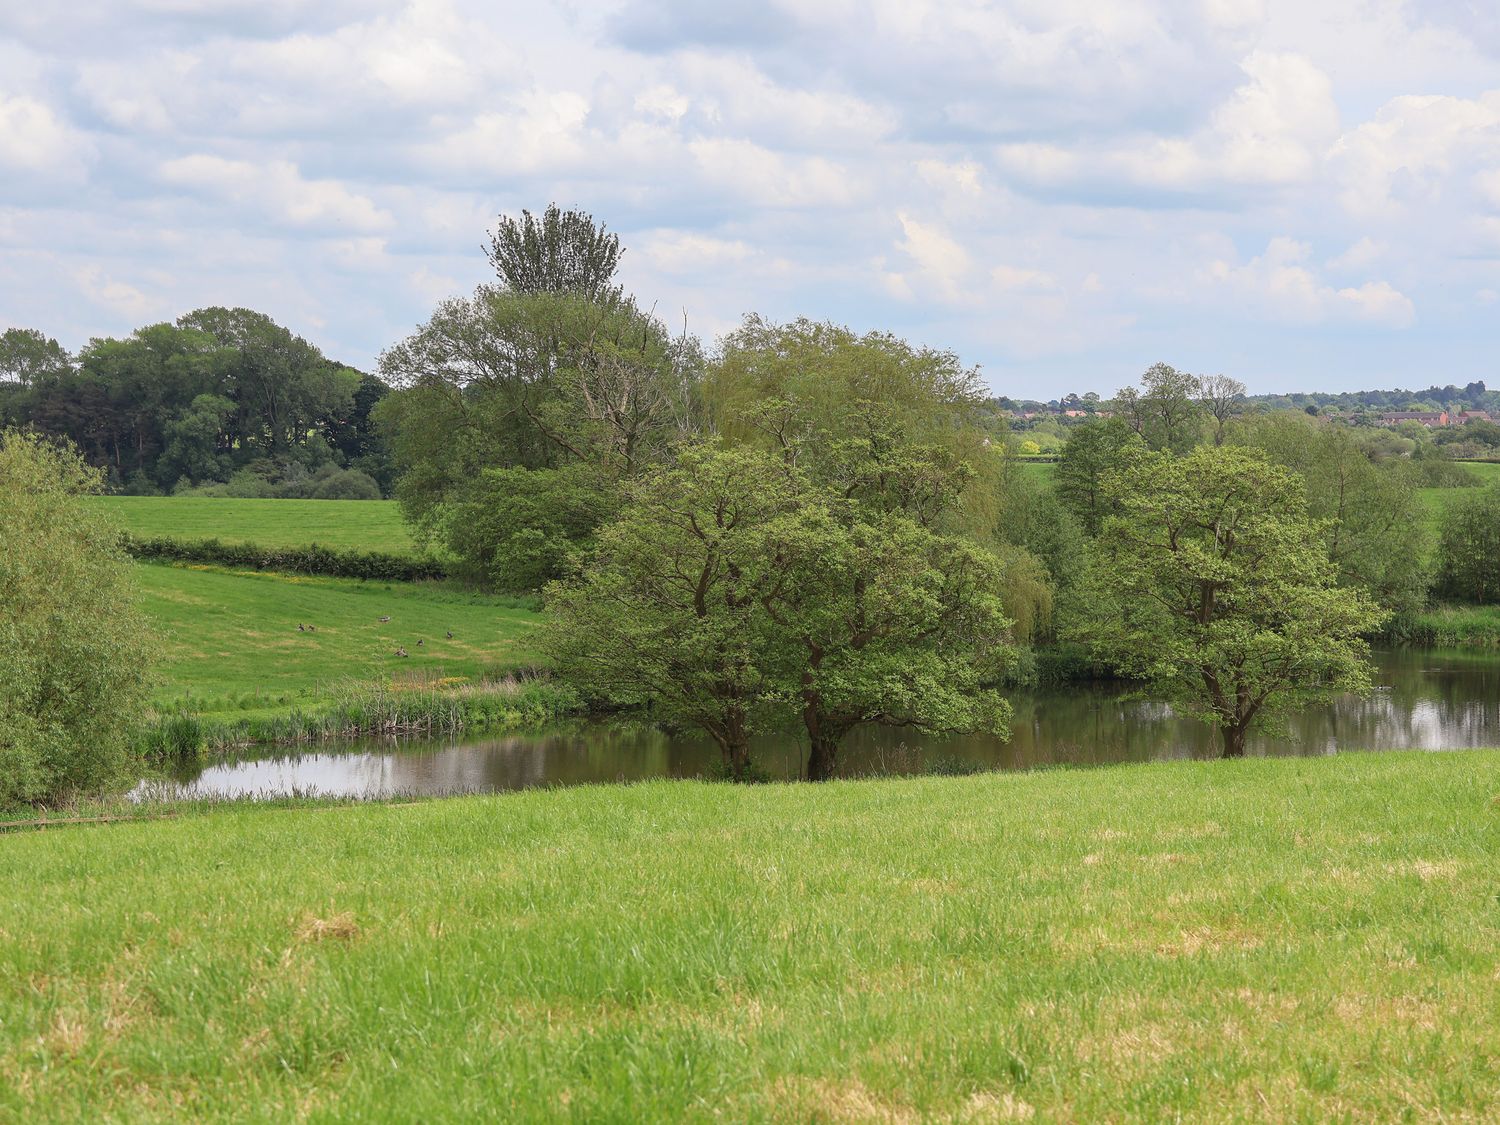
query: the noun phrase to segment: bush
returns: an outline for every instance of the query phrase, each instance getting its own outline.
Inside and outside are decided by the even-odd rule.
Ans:
[[[534,591],[563,574],[568,559],[589,547],[599,526],[618,509],[617,489],[591,467],[576,465],[559,469],[531,470],[516,468],[486,470],[470,484],[458,501],[447,506],[444,516],[446,545],[471,579],[492,584],[498,591],[515,593]]]
[[[374,479],[367,474],[358,470],[340,470],[327,477],[311,489],[308,498],[324,500],[340,499],[345,500],[377,500],[381,498],[380,488]]]
[[[128,563],[119,547],[119,532],[103,510],[83,502],[81,496],[101,491],[103,479],[71,450],[50,446],[34,435],[0,432],[0,660],[0,805],[58,802],[74,795],[99,793],[127,779],[132,760],[129,736],[144,706],[148,649],[145,623],[135,604]]]
[[[376,552],[341,551],[312,544],[304,547],[266,547],[255,544],[225,544],[216,539],[185,541],[168,538],[136,538],[125,534],[121,540],[124,549],[134,558],[153,561],[206,563],[238,568],[381,581],[415,581],[441,579],[447,576],[446,566],[436,559]]]

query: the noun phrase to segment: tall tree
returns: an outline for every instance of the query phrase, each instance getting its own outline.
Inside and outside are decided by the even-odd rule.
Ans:
[[[1483,489],[1476,489],[1449,505],[1442,518],[1438,556],[1439,563],[1437,589],[1444,596],[1465,602],[1483,604],[1500,602],[1500,486],[1492,485]]]
[[[1126,387],[1116,394],[1115,410],[1152,448],[1182,454],[1194,447],[1202,436],[1203,416],[1200,380],[1196,376],[1180,371],[1164,363],[1156,363],[1142,375],[1140,391]]]
[[[1110,507],[1104,491],[1105,475],[1118,466],[1131,446],[1140,444],[1140,439],[1123,419],[1117,418],[1091,419],[1071,428],[1067,441],[1059,457],[1054,477],[1057,494],[1078,519],[1088,534],[1095,535]]]
[[[1182,457],[1156,452],[1141,454],[1106,477],[1106,492],[1119,511],[1105,520],[1097,547],[1092,614],[1073,629],[1099,656],[1141,679],[1179,710],[1217,725],[1226,757],[1241,757],[1252,725],[1331,694],[1368,687],[1367,644],[1360,638],[1384,617],[1361,590],[1337,587],[1334,569],[1320,543],[1321,526],[1309,518],[1301,480],[1254,450],[1202,447]]]
[[[621,291],[611,284],[623,252],[618,238],[580,209],[563,211],[553,202],[539,218],[525,209],[519,219],[501,215],[486,255],[507,289],[519,294],[571,294],[600,302],[616,299]]]
[[[1214,446],[1222,445],[1230,422],[1245,412],[1246,408],[1245,396],[1246,388],[1243,383],[1222,374],[1198,377],[1198,401],[1211,426]]]

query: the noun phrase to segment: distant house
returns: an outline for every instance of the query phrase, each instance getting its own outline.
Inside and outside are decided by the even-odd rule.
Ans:
[[[1061,412],[1065,417],[1072,418],[1081,418],[1089,416],[1089,412],[1081,409],[1068,409]]]
[[[1470,421],[1494,422],[1493,418],[1487,411],[1479,410],[1466,410],[1457,413],[1453,418],[1453,425],[1462,425]]]
[[[1394,426],[1407,421],[1413,421],[1428,427],[1445,427],[1450,425],[1450,415],[1445,411],[1432,412],[1426,411],[1398,411],[1385,413],[1381,417],[1381,424],[1387,426]]]

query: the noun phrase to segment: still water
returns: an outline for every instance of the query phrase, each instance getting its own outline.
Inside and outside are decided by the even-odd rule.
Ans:
[[[514,790],[529,787],[703,775],[717,759],[717,749],[705,739],[689,735],[668,736],[644,724],[580,721],[540,730],[472,740],[366,740],[271,752],[252,751],[166,781],[142,783],[140,796],[268,796],[293,793],[365,797]],[[1082,765],[1217,756],[1214,732],[1154,701],[1121,699],[1118,687],[1078,684],[1066,688],[1013,694],[1013,732],[1008,742],[988,737],[929,738],[875,727],[852,732],[841,755],[845,773],[917,772],[939,761],[1006,770],[1054,764]],[[1284,729],[1255,737],[1250,754],[1311,755],[1407,748],[1433,750],[1500,745],[1500,656],[1467,652],[1402,651],[1376,654],[1376,690],[1364,697],[1350,696],[1292,718]],[[798,775],[806,748],[796,737],[764,738],[755,748],[755,761],[775,778]]]

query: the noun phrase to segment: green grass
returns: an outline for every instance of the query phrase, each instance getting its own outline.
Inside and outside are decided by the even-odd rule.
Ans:
[[[528,640],[537,616],[508,599],[461,592],[429,584],[381,583],[193,567],[137,564],[136,571],[145,611],[159,634],[157,704],[188,702],[199,712],[274,711],[313,704],[333,687],[353,681],[383,683],[481,676],[536,663],[538,657]],[[298,632],[298,624],[315,626],[316,632]],[[409,657],[396,656],[397,646],[405,647]]]
[[[608,1121],[1495,1120],[1500,1113],[1500,751],[1152,765],[1014,775],[739,788],[681,781],[385,805],[185,812],[174,820],[0,835],[0,1120]]]
[[[96,499],[119,520],[125,530],[139,537],[161,537],[185,540],[218,539],[227,543],[252,543],[273,547],[300,546],[314,543],[339,549],[411,554],[416,549],[395,501],[345,501],[108,496]]]
[[[1423,647],[1466,649],[1500,649],[1500,605],[1436,605],[1422,612],[1395,619],[1388,628],[1393,642]]]

